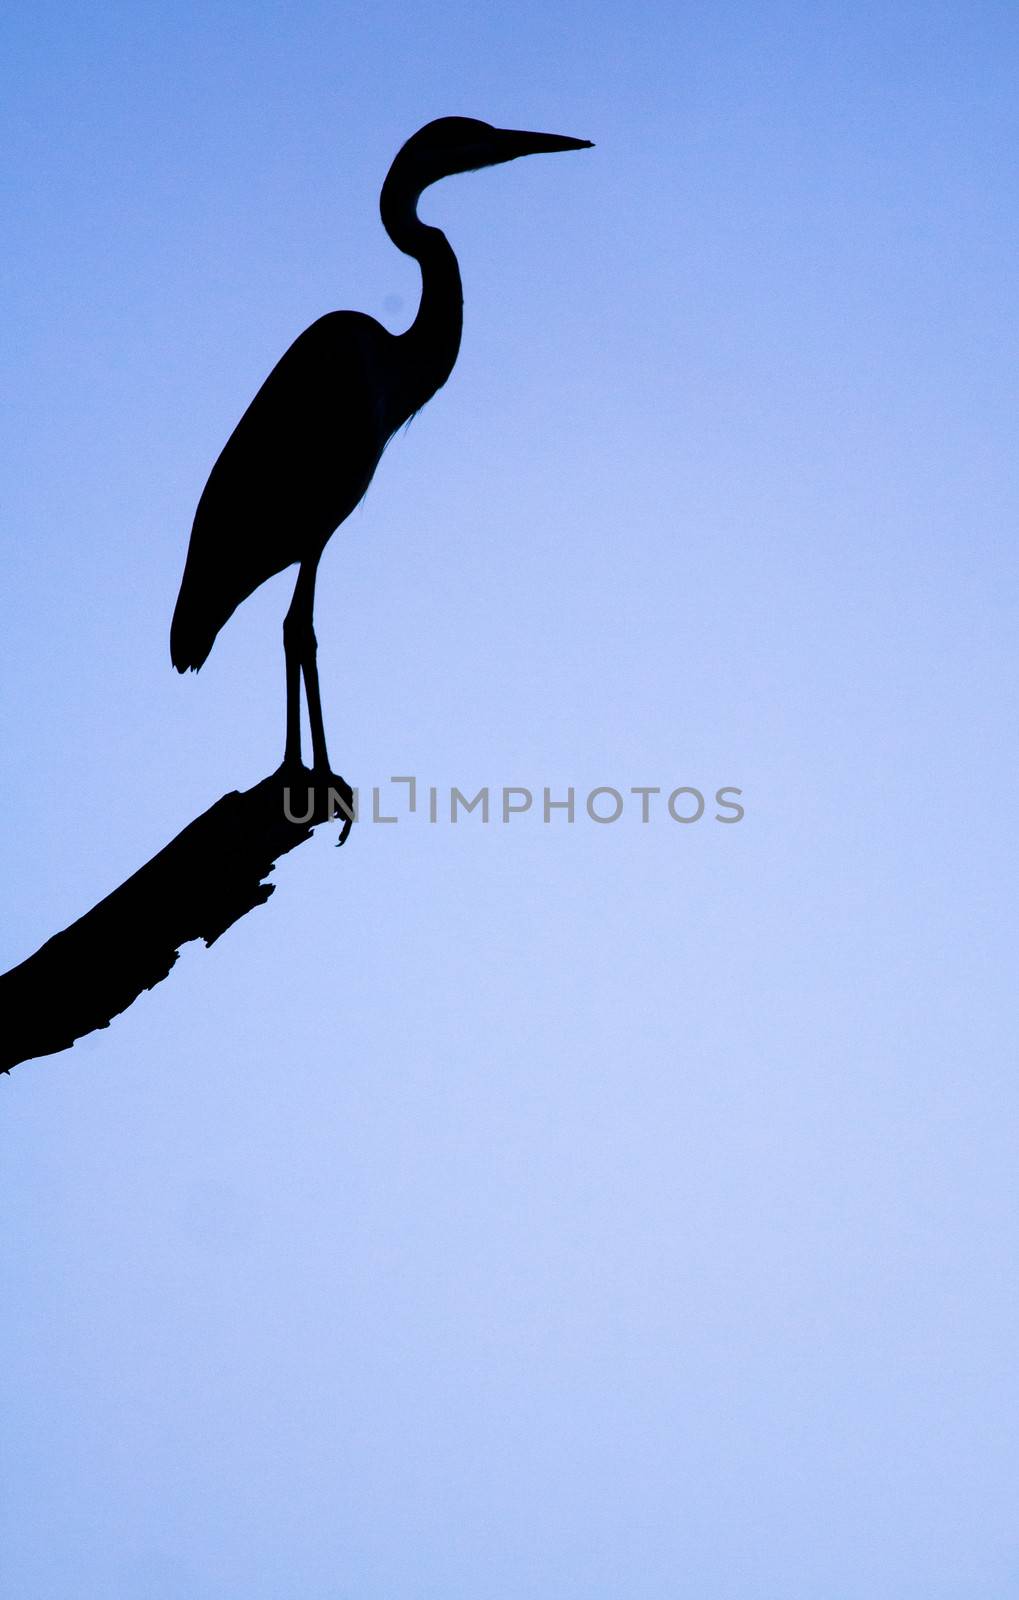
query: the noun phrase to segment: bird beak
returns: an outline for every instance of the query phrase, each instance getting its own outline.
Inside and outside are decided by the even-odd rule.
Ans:
[[[558,135],[514,130],[498,130],[498,161],[507,161],[524,155],[593,148],[591,141]]]

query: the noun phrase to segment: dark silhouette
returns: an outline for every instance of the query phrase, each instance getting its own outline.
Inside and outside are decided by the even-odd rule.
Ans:
[[[498,129],[470,118],[442,118],[423,127],[401,148],[382,187],[381,219],[395,246],[418,261],[423,275],[420,308],[410,329],[396,337],[368,315],[349,311],[326,314],[300,335],[267,378],[234,431],[213,468],[195,516],[185,570],[171,628],[171,658],[178,671],[201,668],[218,633],[238,605],[271,576],[298,562],[299,574],[283,630],[286,667],[286,769],[300,767],[300,678],[303,673],[308,706],[314,770],[328,774],[329,764],[318,683],[313,608],[316,573],[325,544],[366,493],[387,441],[446,383],[458,354],[462,328],[462,287],[456,258],[443,232],[420,221],[415,208],[424,188],[444,177],[505,162],[527,154],[588,148],[591,142],[561,136]]]
[[[267,901],[275,886],[263,882],[277,859],[311,837],[313,827],[335,815],[344,817],[339,843],[347,837],[354,809],[353,793],[339,776],[276,773],[246,792],[225,794],[119,888],[21,964],[0,977],[0,1073],[25,1060],[63,1050],[88,1033],[102,1027],[169,974],[184,943],[201,937],[208,946],[244,914]]]
[[[420,262],[422,299],[412,327],[397,337],[360,312],[331,312],[301,334],[266,380],[224,447],[200,499],[171,630],[171,657],[178,671],[200,668],[229,615],[265,580],[296,562],[300,572],[284,626],[287,740],[280,770],[248,791],[224,796],[106,899],[0,979],[0,1073],[27,1059],[61,1050],[108,1022],[169,973],[183,943],[201,937],[208,944],[274,891],[264,880],[278,857],[310,837],[314,825],[338,814],[345,818],[340,844],[351,827],[353,792],[329,767],[317,676],[313,605],[316,570],[327,539],[363,498],[388,440],[447,381],[458,354],[462,327],[462,292],[456,257],[441,231],[418,220],[415,207],[424,188],[444,177],[537,153],[587,148],[589,140],[498,129],[471,119],[443,118],[424,127],[401,148],[380,194],[382,220],[394,245]],[[303,673],[312,735],[313,772],[303,768],[300,744],[300,681]]]

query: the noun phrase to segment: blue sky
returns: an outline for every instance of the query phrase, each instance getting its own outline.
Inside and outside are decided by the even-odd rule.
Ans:
[[[3,23],[4,339],[1,636],[6,784],[0,967],[13,964],[99,899],[223,792],[258,781],[281,757],[283,575],[238,611],[197,679],[170,671],[167,634],[195,504],[213,460],[261,380],[294,336],[324,310],[355,306],[399,330],[414,313],[418,276],[378,223],[377,192],[397,146],[429,117],[456,113],[595,139],[596,149],[449,180],[421,205],[457,248],[467,299],[462,355],[449,385],[390,447],[367,499],[327,550],[316,605],[323,689],[334,764],[363,789],[412,772],[423,786],[577,788],[578,821],[360,826],[342,853],[324,833],[279,866],[274,898],[93,1039],[4,1081],[4,1586],[21,1600],[276,1600],[621,1600],[1000,1600],[1017,1585],[1014,896],[1016,12],[1006,5],[331,6],[9,5]],[[618,824],[591,824],[581,800],[596,785],[743,789],[744,820],[683,827],[629,802]]]

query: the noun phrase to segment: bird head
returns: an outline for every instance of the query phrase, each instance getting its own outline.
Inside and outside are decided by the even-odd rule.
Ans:
[[[528,154],[557,152],[591,147],[591,141],[551,134],[502,129],[474,119],[458,117],[444,117],[428,123],[408,140],[398,154],[394,166],[422,188],[444,177],[502,163]]]

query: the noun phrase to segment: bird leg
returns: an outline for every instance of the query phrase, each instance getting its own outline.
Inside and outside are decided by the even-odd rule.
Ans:
[[[301,565],[292,601],[284,622],[284,644],[286,664],[286,738],[284,766],[298,768],[302,766],[301,753],[300,679],[303,672],[310,720],[314,769],[326,775],[330,770],[323,721],[317,669],[317,642],[312,622],[317,561]]]
[[[297,608],[297,592],[286,616],[283,627],[286,681],[286,734],[284,760],[283,764],[285,769],[296,771],[302,769],[301,743],[301,713],[300,692],[301,670],[301,646]]]
[[[293,629],[288,627],[290,616],[289,612],[284,625],[284,642],[286,681],[286,736],[283,768],[296,771],[302,767],[301,752],[301,716],[300,695],[301,661]]]
[[[305,688],[308,705],[312,744],[314,771],[329,776],[330,770],[321,704],[317,666],[317,641],[313,627],[309,624],[303,665]]]

